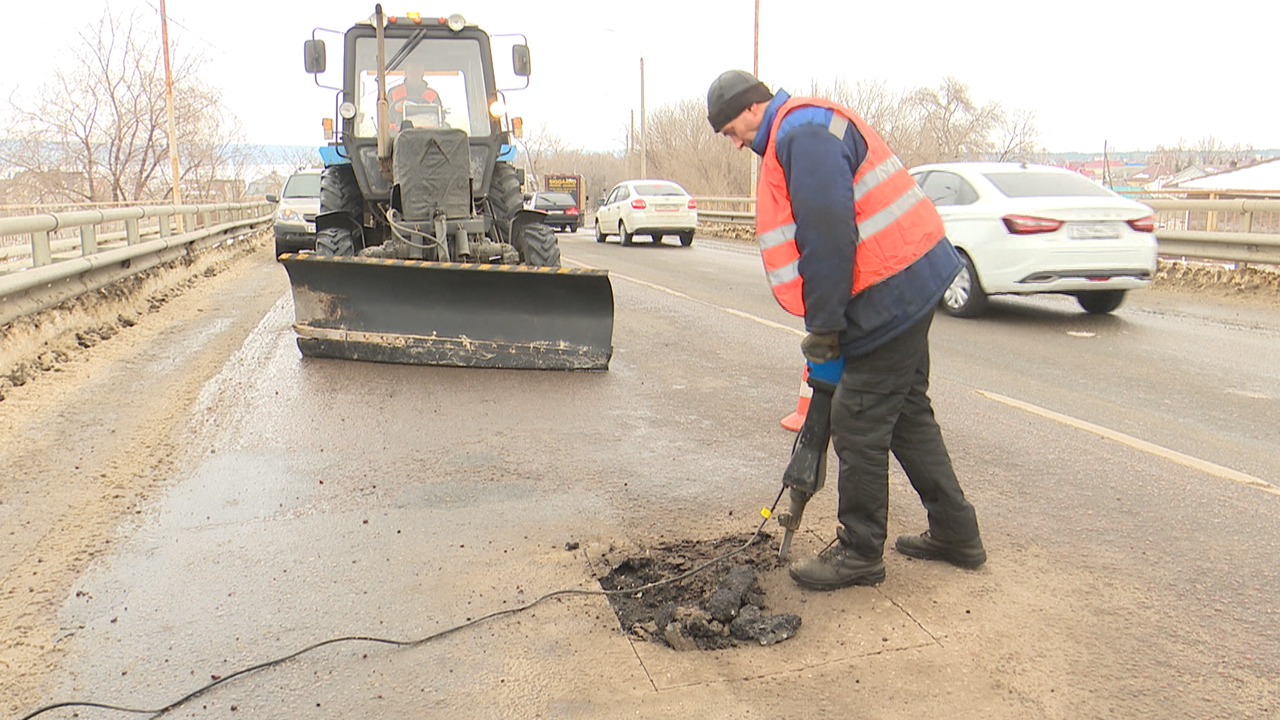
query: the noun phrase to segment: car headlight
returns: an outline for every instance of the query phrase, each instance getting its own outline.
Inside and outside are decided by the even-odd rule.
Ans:
[[[284,222],[300,220],[300,216],[293,209],[287,208],[281,208],[277,213],[277,219]]]

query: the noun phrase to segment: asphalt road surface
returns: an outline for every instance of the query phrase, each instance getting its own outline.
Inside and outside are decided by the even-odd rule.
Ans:
[[[699,238],[692,247],[598,244],[584,231],[560,237],[566,264],[610,269],[617,308],[611,369],[603,373],[468,370],[302,359],[294,344],[287,279],[264,243],[111,339],[10,393],[0,405],[0,532],[0,711],[12,718],[57,701],[86,700],[140,708],[160,708],[215,679],[330,638],[355,635],[401,640],[420,639],[563,588],[594,590],[606,558],[672,541],[751,532],[776,495],[793,436],[777,423],[797,406],[800,322],[775,307],[753,247]],[[627,640],[601,596],[567,594],[409,648],[364,641],[338,643],[224,683],[174,711],[174,717],[331,718],[918,718],[1275,717],[1280,709],[1280,328],[1276,305],[1154,291],[1135,294],[1114,316],[1085,316],[1069,298],[997,299],[988,318],[934,320],[932,397],[959,475],[977,509],[990,559],[978,572],[907,559],[888,549],[884,585],[822,593],[799,591],[781,571],[763,579],[772,610],[802,615],[798,636],[778,645],[698,654]],[[834,480],[809,506],[793,554],[815,553],[834,536]],[[895,463],[891,475],[890,536],[924,529],[924,512]],[[63,708],[41,717],[126,718],[105,708]]]

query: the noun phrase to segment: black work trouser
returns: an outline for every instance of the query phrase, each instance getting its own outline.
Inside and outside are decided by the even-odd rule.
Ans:
[[[838,518],[853,541],[853,549],[862,557],[880,558],[887,535],[888,490],[888,464],[890,451],[896,457],[927,510],[930,535],[940,541],[969,541],[979,536],[975,510],[967,501],[955,475],[927,393],[929,381],[928,333],[933,316],[932,312],[903,333],[865,355],[848,358],[832,404],[832,442],[839,459],[838,496]]]

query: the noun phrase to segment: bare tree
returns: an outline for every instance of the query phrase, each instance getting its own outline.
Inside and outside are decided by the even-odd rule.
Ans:
[[[646,146],[649,175],[678,182],[694,195],[746,195],[750,184],[750,167],[730,142],[712,132],[707,122],[705,100],[687,99],[658,107],[647,120],[649,135]]]
[[[995,128],[996,136],[993,155],[997,161],[1032,161],[1040,155],[1039,132],[1033,111],[1018,110],[1002,115]]]
[[[212,182],[229,159],[234,127],[226,127],[220,93],[197,78],[203,57],[173,52],[174,103],[177,138],[169,138],[166,127],[166,88],[162,57],[155,31],[141,31],[138,16],[115,16],[105,9],[98,21],[79,32],[79,42],[71,48],[72,67],[54,71],[54,82],[43,85],[29,104],[13,104],[18,137],[2,160],[39,181],[45,199],[78,202],[154,200],[171,195],[174,179],[169,176],[169,142],[178,142],[183,184],[192,183],[195,197],[203,192],[199,184]]]
[[[991,134],[1003,117],[999,103],[978,106],[970,96],[968,86],[951,77],[945,77],[938,88],[921,88],[912,93],[909,99],[919,115],[919,143],[913,152],[898,151],[908,165],[930,162],[965,160],[977,160],[992,151]]]
[[[949,76],[936,88],[920,88],[898,93],[882,82],[859,82],[852,85],[840,78],[827,87],[814,83],[809,94],[830,99],[854,109],[881,135],[907,166],[943,160],[997,158],[1005,160],[1035,158],[1038,132],[1033,112],[1017,111],[1006,114],[999,103],[976,104],[966,85]],[[749,192],[751,164],[758,161],[752,153],[737,151],[730,142],[710,131],[706,121],[706,108],[703,98],[691,98],[662,105],[645,118],[649,138],[644,139],[647,175],[676,181],[697,196],[744,196]],[[619,180],[635,176],[639,170],[639,141],[632,128],[623,127],[620,136],[629,150],[621,155],[586,152],[569,146],[564,140],[544,126],[525,140],[537,173],[589,173],[588,186],[597,194]]]

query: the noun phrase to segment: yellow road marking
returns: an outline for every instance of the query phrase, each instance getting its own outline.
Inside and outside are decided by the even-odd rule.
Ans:
[[[1126,434],[989,391],[977,390],[979,394],[991,400],[1082,430],[1087,431],[1130,447],[1171,461],[1207,474],[1254,488],[1280,497],[1280,488],[1259,478],[1142,440]]]

